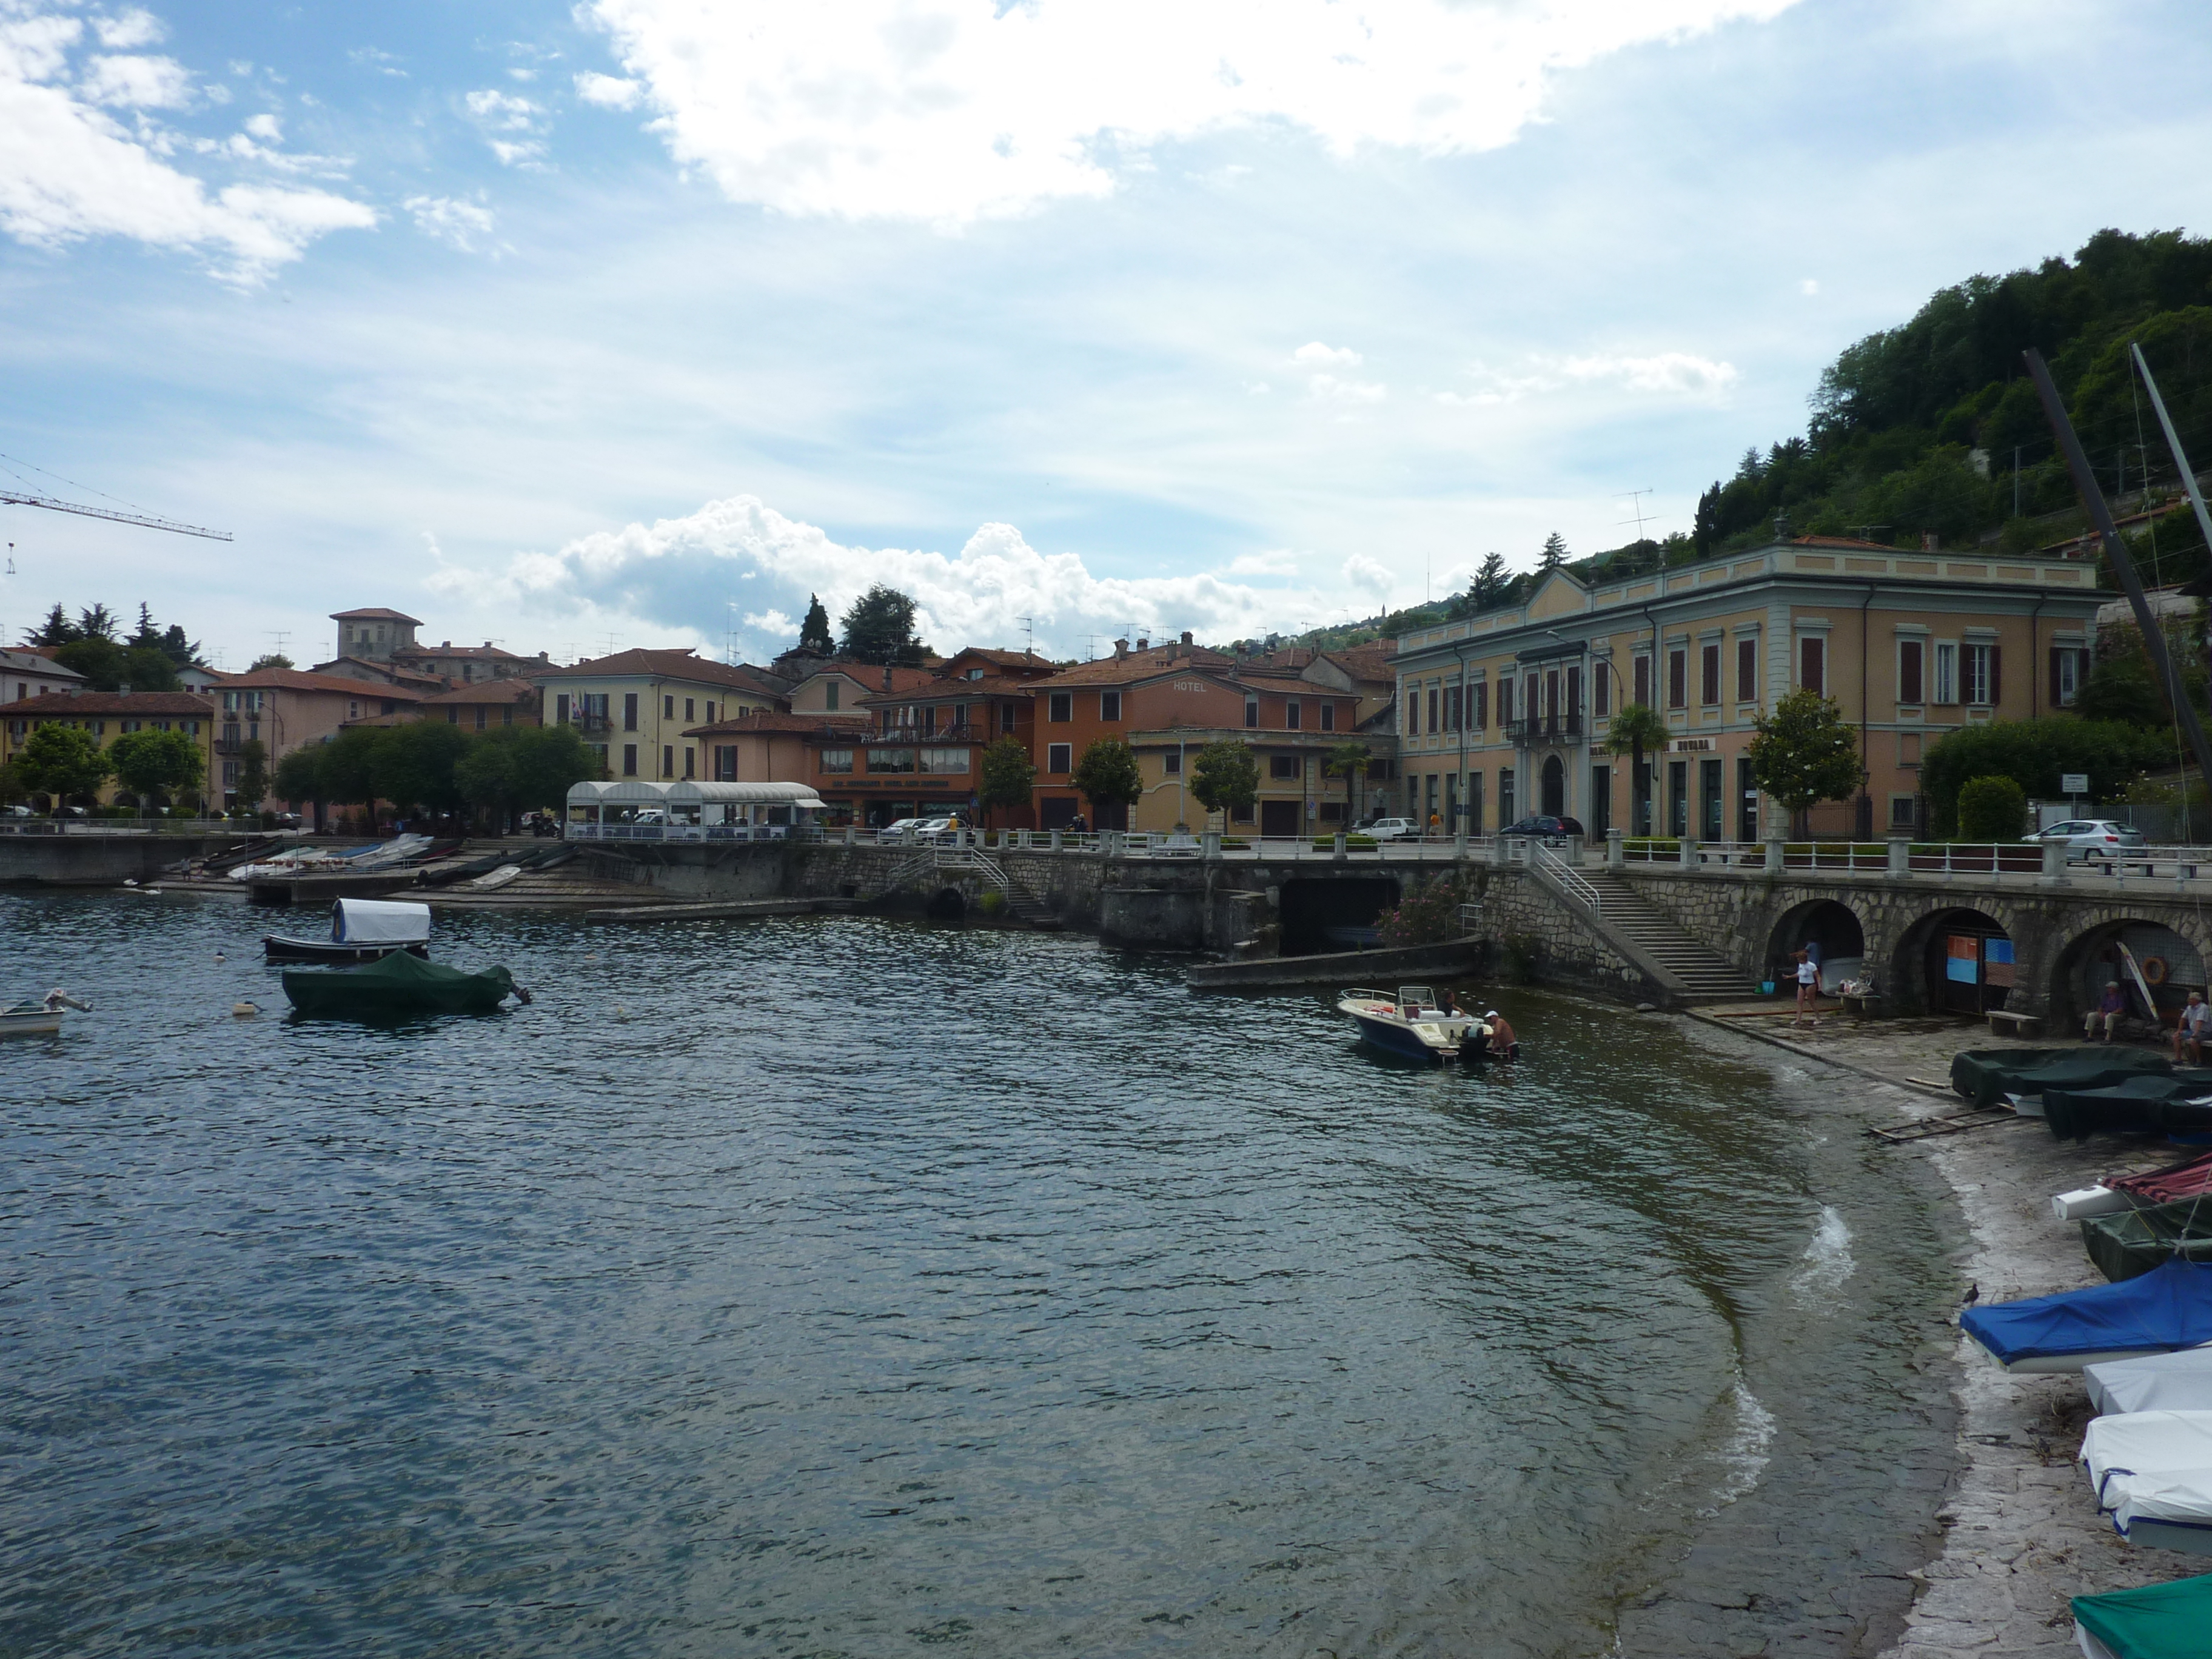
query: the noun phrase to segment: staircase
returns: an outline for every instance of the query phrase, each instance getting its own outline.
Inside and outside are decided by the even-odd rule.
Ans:
[[[1032,927],[1050,929],[1060,927],[1060,919],[1039,899],[978,847],[939,850],[935,866],[940,870],[971,872],[979,875],[985,884],[1001,893],[1012,915]]]
[[[1720,954],[1691,937],[1672,916],[1642,896],[1627,880],[1610,872],[1586,870],[1578,873],[1596,900],[1595,921],[1601,930],[1633,945],[1644,957],[1657,964],[1679,983],[1683,1002],[1706,1002],[1757,998],[1757,984]]]

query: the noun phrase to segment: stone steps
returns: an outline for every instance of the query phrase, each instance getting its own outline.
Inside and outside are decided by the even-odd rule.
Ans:
[[[1624,879],[1610,872],[1583,872],[1584,878],[1599,896],[1601,925],[1632,945],[1676,977],[1690,997],[1698,1000],[1735,1000],[1756,995],[1756,984],[1725,957],[1687,934],[1673,917],[1648,900]]]

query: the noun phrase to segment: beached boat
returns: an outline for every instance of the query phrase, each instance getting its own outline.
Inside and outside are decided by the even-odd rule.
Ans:
[[[2071,1598],[2077,1644],[2087,1659],[2203,1659],[2207,1649],[2203,1632],[2212,1628],[2212,1574],[2104,1594]]]
[[[2212,1262],[2212,1204],[2193,1198],[2164,1205],[2129,1210],[2083,1218],[2079,1224],[2088,1255],[2109,1281],[2121,1281],[2148,1273],[2170,1257],[2179,1255],[2191,1261]]]
[[[2132,1176],[2110,1176],[2093,1186],[2054,1195],[2052,1211],[2058,1220],[2074,1220],[2169,1203],[2212,1194],[2212,1152]]]
[[[483,891],[495,890],[510,884],[522,873],[522,866],[511,863],[502,865],[466,884],[471,890]]]
[[[2101,1415],[2160,1410],[2212,1410],[2212,1347],[2201,1347],[2085,1367],[2083,1379],[2094,1410]]]
[[[2112,1083],[2081,1086],[2046,1080],[2041,1091],[2041,1110],[2051,1133],[2058,1139],[2082,1140],[2092,1133],[2185,1133],[2212,1126],[2212,1069],[2185,1066],[2163,1073],[2140,1073]]]
[[[308,962],[348,964],[376,961],[399,950],[426,957],[431,920],[428,907],[421,903],[350,898],[334,900],[330,936],[321,939],[271,935],[264,937],[265,959],[273,962]]]
[[[1960,1051],[1953,1060],[1949,1079],[1954,1090],[1978,1107],[1997,1106],[2008,1095],[2046,1096],[2049,1089],[2081,1090],[2110,1086],[2145,1073],[2167,1075],[2175,1070],[2167,1060],[2144,1050],[2107,1046],[2063,1048],[2027,1048]]]
[[[1431,987],[1407,984],[1395,996],[1364,987],[1342,991],[1336,1009],[1351,1019],[1366,1042],[1382,1051],[1407,1058],[1437,1062],[1461,1059],[1468,1048],[1479,1049],[1488,1042],[1489,1028],[1483,1020],[1463,1013],[1446,1013]]]
[[[503,965],[473,973],[429,962],[398,951],[364,967],[321,971],[289,970],[282,975],[284,992],[300,1014],[313,1017],[378,1019],[437,1013],[495,1012],[508,995],[528,1000]]]
[[[2130,1543],[2212,1555],[2212,1411],[2150,1411],[2100,1417],[2089,1423],[2080,1455],[2094,1488],[2100,1512],[2109,1516],[2116,1532]]]
[[[1960,1327],[2008,1370],[2036,1373],[2078,1371],[2087,1365],[2183,1349],[2212,1341],[2212,1265],[2169,1258],[2147,1273],[2123,1281],[2039,1297],[1970,1307],[1960,1316]]]

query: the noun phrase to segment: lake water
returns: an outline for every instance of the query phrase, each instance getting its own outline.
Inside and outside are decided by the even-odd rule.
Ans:
[[[1920,1164],[1867,1141],[1836,1083],[1703,1049],[1674,1025],[1528,992],[1500,991],[1530,1058],[1485,1076],[1408,1069],[1367,1057],[1321,997],[1192,998],[1177,958],[1108,952],[1088,939],[828,917],[615,930],[553,915],[440,916],[442,960],[507,963],[538,999],[520,1012],[383,1029],[292,1020],[256,943],[270,915],[221,901],[0,894],[0,951],[18,994],[58,982],[98,1004],[62,1036],[0,1049],[0,1653],[95,1655],[1559,1655],[1728,1651],[1742,1629],[1840,1655],[1905,1600],[1951,1455],[1943,1364],[1953,1238]]]

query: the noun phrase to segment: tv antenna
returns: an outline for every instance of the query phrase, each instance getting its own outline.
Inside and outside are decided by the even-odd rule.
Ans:
[[[288,645],[290,635],[289,629],[267,630],[267,635],[276,642],[276,655],[289,657]]]
[[[1632,501],[1632,520],[1615,521],[1621,526],[1634,522],[1638,531],[1637,539],[1640,542],[1645,539],[1644,526],[1648,516],[1641,510],[1640,497],[1647,494],[1655,494],[1656,489],[1647,488],[1624,492],[1616,492],[1615,500],[1625,498]]]
[[[1030,617],[1023,617],[1015,619],[1024,626],[1025,635],[1025,653],[1034,655],[1034,638],[1033,618]]]

